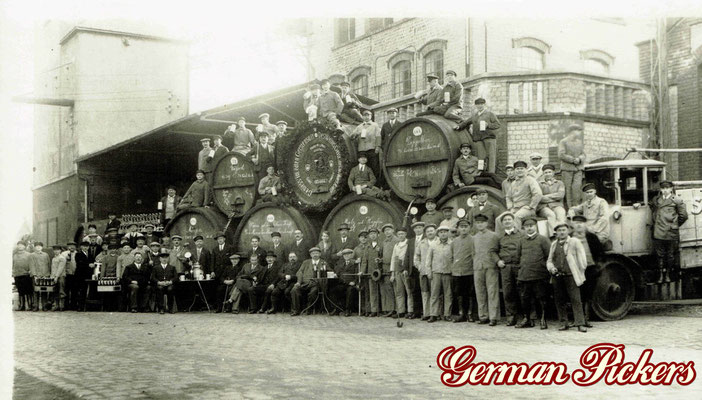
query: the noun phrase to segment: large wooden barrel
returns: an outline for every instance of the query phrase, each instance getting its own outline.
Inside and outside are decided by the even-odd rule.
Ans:
[[[256,175],[253,164],[249,158],[237,152],[229,152],[218,160],[213,171],[213,183],[214,201],[219,210],[228,216],[240,217],[248,210],[253,207],[257,191],[257,186]]]
[[[176,214],[172,220],[165,227],[164,232],[170,235],[178,234],[183,237],[183,243],[193,243],[193,238],[198,235],[202,235],[205,241],[205,247],[210,248],[216,246],[216,240],[215,236],[218,231],[223,231],[228,221],[227,217],[218,210],[211,208],[200,207],[186,209]]]
[[[357,161],[355,148],[352,141],[348,140],[341,130],[334,130],[328,123],[304,122],[299,123],[294,132],[280,139],[277,143],[277,162],[279,172],[282,176],[287,191],[296,207],[306,213],[320,213],[328,211],[349,191],[347,181],[350,170]]]
[[[272,249],[271,232],[280,232],[282,237],[282,244],[287,247],[293,244],[295,240],[293,234],[298,229],[303,232],[305,246],[311,249],[318,241],[318,232],[310,220],[294,208],[277,205],[273,203],[260,203],[248,211],[239,221],[234,234],[234,242],[240,251],[250,248],[250,241],[252,236],[257,235],[261,240],[261,246],[265,249]],[[309,258],[305,254],[302,259]]]
[[[488,194],[488,202],[498,207],[500,213],[506,211],[506,205],[504,197],[501,191],[491,186],[485,185],[470,185],[451,192],[447,194],[438,201],[437,206],[437,210],[446,205],[454,207],[454,214],[459,215],[465,215],[472,207],[472,203],[470,200],[471,194],[480,189],[485,189]]]
[[[409,202],[415,199],[417,203],[422,203],[429,198],[438,198],[450,182],[454,163],[460,152],[459,147],[461,143],[472,141],[465,131],[454,131],[455,123],[438,116],[427,116],[410,119],[401,124],[386,142],[384,146],[385,162],[383,166],[383,171],[387,182],[394,193],[403,200]]]
[[[325,230],[329,231],[332,241],[337,241],[339,238],[337,228],[343,223],[348,224],[350,229],[350,237],[355,238],[360,231],[372,228],[376,228],[380,230],[383,225],[387,223],[391,223],[396,227],[403,224],[405,211],[400,203],[393,201],[386,201],[378,199],[374,197],[363,195],[349,194],[341,200],[337,206],[329,213],[322,227],[323,232]]]

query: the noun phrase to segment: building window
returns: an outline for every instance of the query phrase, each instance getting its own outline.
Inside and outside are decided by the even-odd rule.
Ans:
[[[444,82],[443,81],[443,50],[434,50],[427,53],[424,57],[424,75],[433,74],[439,76],[440,83]]]
[[[336,18],[335,21],[335,45],[340,45],[355,39],[356,35],[355,18]]]
[[[584,67],[585,71],[596,74],[600,74],[605,75],[609,73],[609,65],[602,60],[594,59],[588,59],[583,61],[584,63]]]
[[[395,64],[392,68],[392,75],[393,97],[398,97],[412,93],[411,92],[411,65],[410,61],[400,61]]]
[[[508,114],[540,113],[544,111],[544,86],[542,81],[537,81],[533,82],[509,83],[508,104]]]
[[[383,29],[389,26],[393,23],[393,18],[368,18],[365,23],[366,28],[364,33],[372,33]]]
[[[364,96],[364,97],[368,97],[368,75],[359,75],[351,81],[351,85],[354,93]]]
[[[516,65],[518,69],[523,70],[544,70],[544,54],[536,48],[528,47],[522,47],[516,49]]]

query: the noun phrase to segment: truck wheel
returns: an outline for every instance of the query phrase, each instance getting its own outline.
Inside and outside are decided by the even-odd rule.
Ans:
[[[619,260],[613,259],[608,259],[599,265],[595,279],[591,302],[591,306],[594,313],[603,321],[609,321],[622,319],[626,315],[630,309],[635,295],[635,282],[631,271],[627,265]]]

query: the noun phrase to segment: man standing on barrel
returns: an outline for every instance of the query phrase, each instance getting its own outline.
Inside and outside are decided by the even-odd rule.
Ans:
[[[486,109],[486,102],[484,98],[479,98],[474,101],[477,110],[472,117],[464,120],[454,129],[458,131],[465,129],[472,125],[472,137],[475,147],[477,157],[486,163],[486,172],[491,173],[495,173],[497,156],[496,137],[501,125],[495,114]]]

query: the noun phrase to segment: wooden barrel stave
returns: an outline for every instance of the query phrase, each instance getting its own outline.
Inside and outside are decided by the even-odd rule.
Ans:
[[[183,237],[183,243],[193,244],[193,238],[198,235],[202,235],[205,241],[205,247],[210,248],[216,246],[216,233],[224,230],[228,220],[226,216],[216,209],[210,208],[201,207],[197,208],[191,208],[183,210],[176,214],[164,229],[165,233],[171,236],[177,234]]]
[[[461,143],[471,142],[470,138],[465,131],[453,131],[454,123],[439,116],[428,116],[409,119],[402,123],[385,143],[384,148],[385,161],[383,165],[383,172],[390,187],[394,193],[404,201],[422,203],[429,198],[438,198],[450,182],[455,160],[460,154],[459,148]]]
[[[361,230],[367,230],[371,228],[376,228],[380,230],[383,224],[391,223],[396,227],[401,226],[404,222],[404,209],[401,204],[395,201],[386,201],[378,199],[374,197],[363,195],[349,194],[341,200],[338,204],[327,216],[322,227],[322,231],[329,231],[331,239],[333,242],[339,240],[338,230],[338,226],[344,223],[348,224],[350,229],[349,237],[356,238]]]
[[[238,217],[242,215],[253,206],[257,193],[257,181],[253,163],[251,162],[249,158],[237,152],[229,152],[218,160],[215,166],[213,174],[213,185],[214,201],[218,209],[226,215]]]

